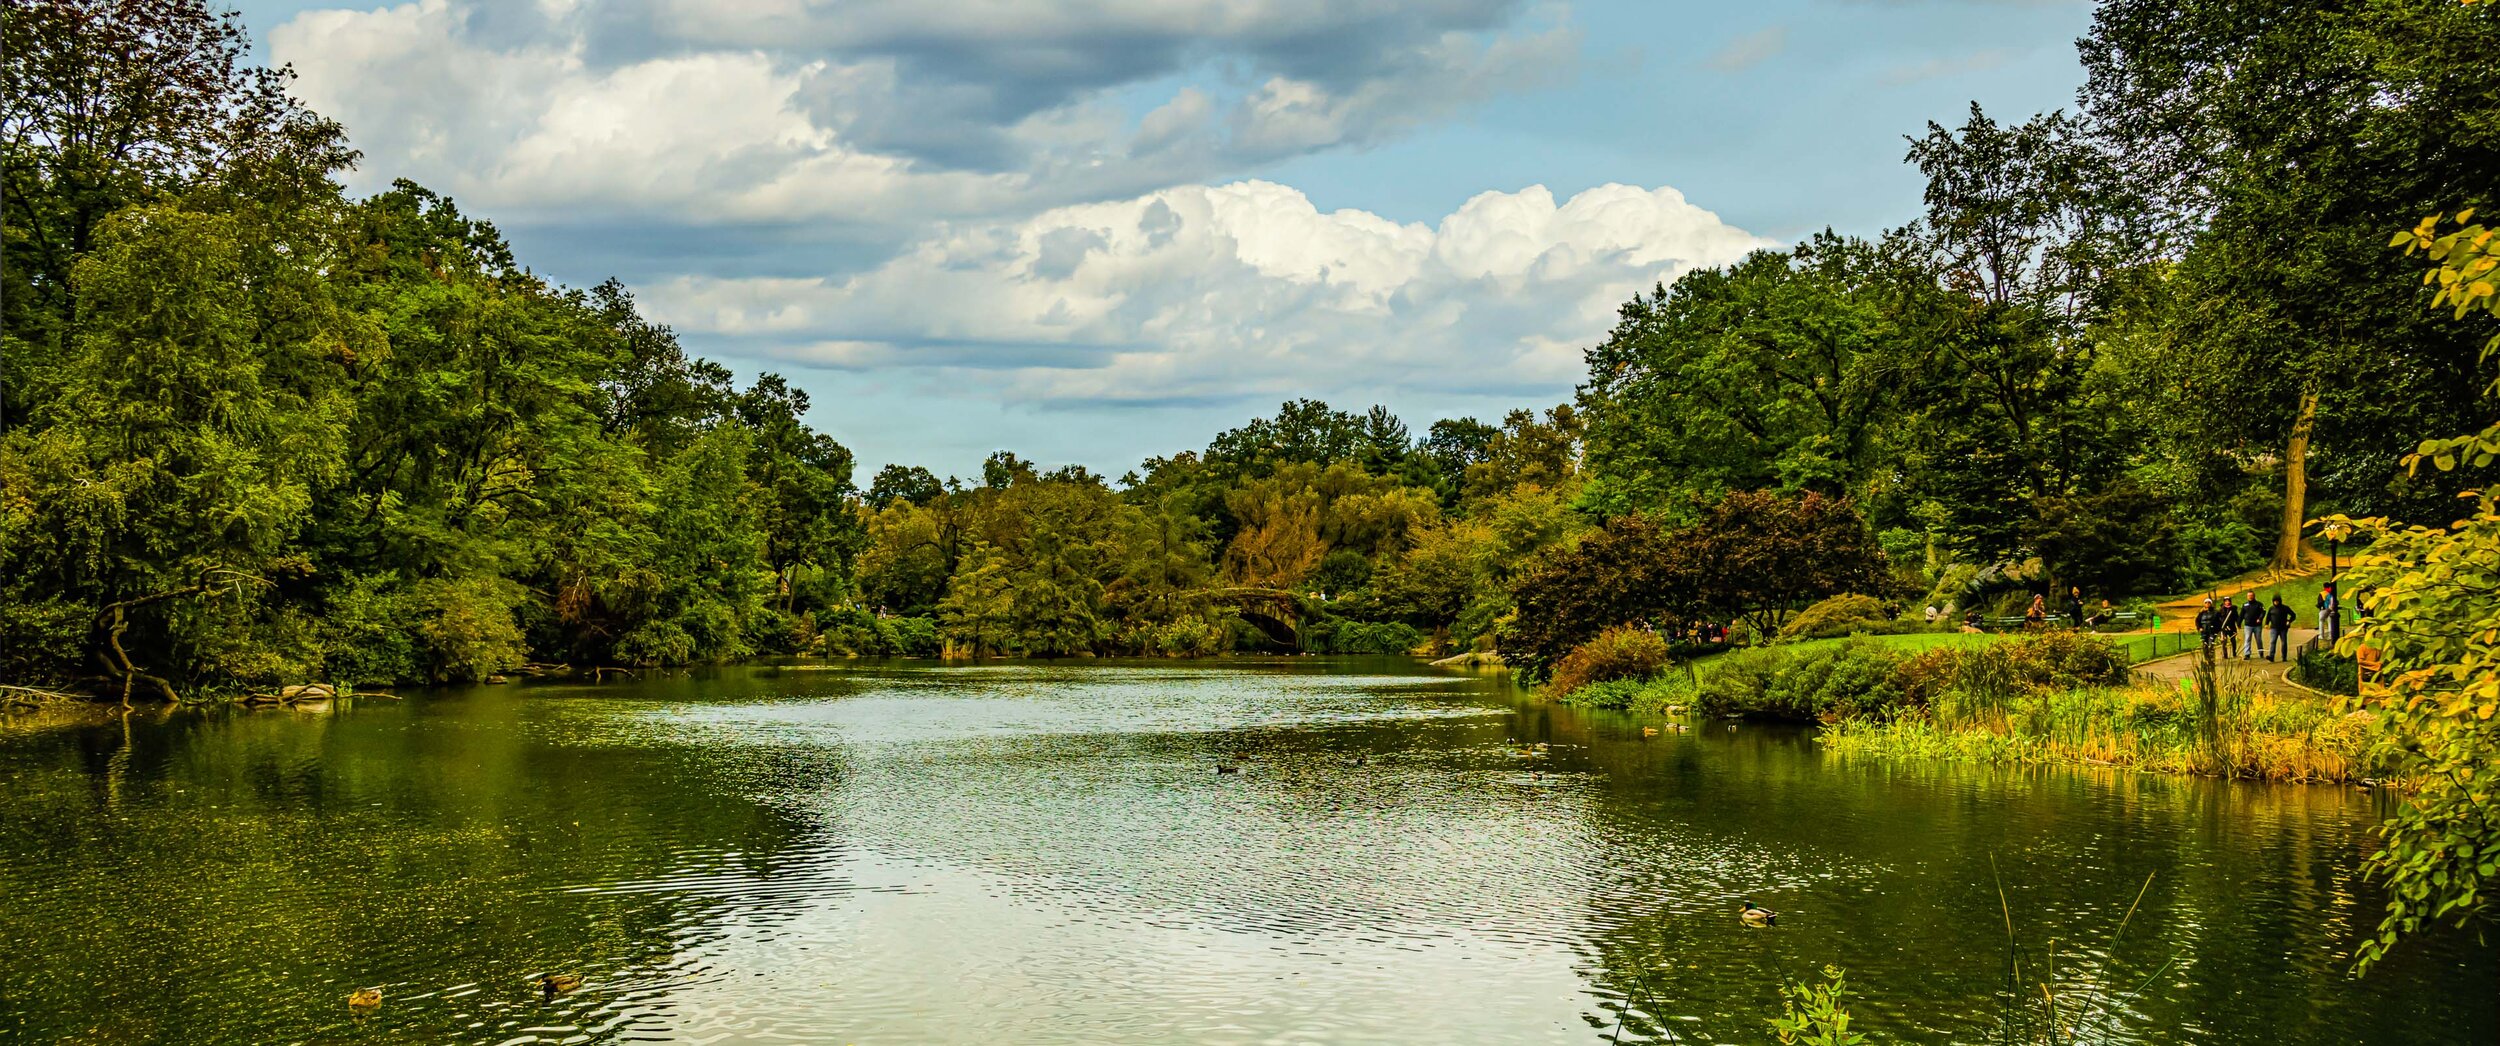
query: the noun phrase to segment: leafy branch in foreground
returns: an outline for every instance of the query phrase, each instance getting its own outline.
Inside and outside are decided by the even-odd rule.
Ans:
[[[2391,723],[2380,752],[2391,768],[2417,786],[2380,828],[2387,845],[2369,858],[2368,869],[2389,888],[2387,911],[2375,937],[2360,948],[2357,966],[2366,972],[2405,936],[2446,918],[2463,925],[2489,909],[2488,889],[2500,876],[2500,812],[2493,799],[2500,780],[2500,601],[2466,594],[2500,585],[2500,503],[2489,490],[2464,492],[2473,511],[2445,527],[2397,526],[2382,518],[2327,517],[2318,522],[2333,536],[2360,531],[2377,537],[2368,551],[2356,557],[2349,578],[2367,615],[2338,648],[2351,655],[2366,647],[2379,652],[2384,670],[2361,683],[2357,704],[2385,715]],[[2470,208],[2454,218],[2463,227],[2440,236],[2444,216],[2434,215],[2393,242],[2427,254],[2436,264],[2425,280],[2440,287],[2433,306],[2500,319],[2492,230],[2472,223]],[[2472,435],[2425,441],[2405,461],[2408,470],[2488,467],[2500,454],[2500,423]],[[2483,350],[2486,359],[2500,349],[2499,334]]]

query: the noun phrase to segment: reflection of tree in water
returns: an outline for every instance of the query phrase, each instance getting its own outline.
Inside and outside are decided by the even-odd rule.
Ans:
[[[670,971],[721,913],[752,902],[742,894],[782,876],[811,829],[793,816],[742,799],[735,771],[713,755],[552,738],[508,700],[504,709],[466,701],[456,720],[412,708],[359,709],[356,715],[214,712],[72,727],[0,737],[0,766],[11,786],[10,815],[0,823],[0,877],[54,888],[0,891],[0,938],[43,944],[0,952],[0,974],[16,1004],[0,1029],[12,1041],[275,1041],[360,1034],[379,1039],[507,1039],[522,1026],[591,1022],[615,994],[584,991],[551,1007],[529,985],[536,972],[579,972],[603,988],[636,971]],[[352,987],[391,985],[380,1014],[359,1021],[341,1003]],[[828,766],[766,768],[783,775],[831,774]],[[776,918],[772,904],[739,913],[750,923]]]
[[[2351,790],[2222,782],[2094,771],[1991,768],[1907,761],[1854,762],[1826,756],[1800,735],[1718,724],[1684,737],[1644,738],[1632,719],[1547,706],[1516,720],[1595,773],[1586,834],[1602,844],[1591,860],[1613,871],[1589,900],[1590,956],[1582,971],[1597,1002],[1583,1018],[1602,1037],[1622,1023],[1621,1041],[1763,1042],[1783,984],[1819,980],[1826,963],[1847,971],[1854,1025],[1883,1038],[2038,1041],[2051,1020],[2039,992],[2048,984],[2061,1041],[2433,1041],[2490,1023],[2490,949],[2454,940],[2444,958],[2422,955],[2385,981],[2407,986],[2411,1004],[2349,980],[2350,951],[2378,910],[2356,873],[2376,810]],[[1734,906],[1748,892],[1784,914],[1780,927],[1751,932],[1738,925]],[[2141,890],[2142,904],[2121,937],[2116,930]]]

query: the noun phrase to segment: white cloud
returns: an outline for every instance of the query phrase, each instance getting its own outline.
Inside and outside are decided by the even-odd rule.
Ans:
[[[1604,334],[1622,300],[1692,266],[1722,264],[1767,243],[1688,203],[1674,190],[1605,184],[1559,203],[1544,187],[1480,194],[1435,225],[1397,223],[1357,209],[1321,213],[1301,193],[1280,184],[1253,182],[1172,188],[1125,201],[1059,207],[1021,222],[953,224],[866,273],[806,280],[686,278],[649,289],[644,301],[660,318],[692,334],[736,340],[740,352],[808,365],[917,371],[960,391],[1012,402],[1151,402],[1345,393],[1361,398],[1392,389],[1557,391],[1579,376],[1581,348]]]
[[[307,11],[269,33],[272,56],[297,68],[306,101],[350,127],[372,181],[407,176],[509,220],[650,215],[674,224],[862,226],[887,244],[936,219],[1022,217],[1053,205],[1126,197],[1312,151],[1374,142],[1502,92],[1550,81],[1570,68],[1578,38],[1565,23],[1521,30],[1516,1],[1116,0],[1085,4],[865,2],[631,0],[603,5],[503,5],[474,0],[419,0],[376,11]],[[1164,101],[1136,111],[1137,92],[1160,92]]]

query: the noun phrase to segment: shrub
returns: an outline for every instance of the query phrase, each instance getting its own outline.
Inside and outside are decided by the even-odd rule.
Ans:
[[[1614,680],[1645,679],[1654,676],[1670,662],[1670,655],[1667,642],[1653,630],[1628,626],[1617,626],[1603,631],[1596,637],[1573,649],[1555,664],[1547,689],[1551,696],[1562,697],[1587,684]]]
[[[2352,696],[2358,693],[2358,663],[2356,658],[2340,654],[2331,649],[2322,648],[2304,651],[2298,656],[2293,673],[2295,680],[2304,685],[2334,694]]]
[[[1733,653],[1713,661],[1696,698],[1696,707],[1706,714],[1808,721],[1887,717],[1905,702],[1904,690],[1896,678],[1904,662],[1900,656],[1869,642],[1850,642],[1799,652],[1775,648]]]
[[[2055,630],[2032,636],[1970,649],[2005,656],[2020,683],[2037,688],[2064,689],[2087,686],[2115,686],[2127,683],[2132,670],[2125,652],[2109,640],[2071,630]]]
[[[1330,617],[1306,624],[1303,637],[1305,647],[1312,653],[1333,654],[1403,654],[1425,643],[1425,635],[1415,628],[1402,622],[1371,622]]]
[[[857,606],[825,610],[821,626],[822,652],[828,657],[901,657],[934,658],[942,652],[942,641],[936,620],[930,617],[879,617]]]
[[[1860,594],[1842,594],[1825,599],[1800,612],[1782,627],[1778,638],[1784,641],[1838,637],[1872,630],[1892,624],[1891,615],[1886,612],[1883,603],[1874,597]]]

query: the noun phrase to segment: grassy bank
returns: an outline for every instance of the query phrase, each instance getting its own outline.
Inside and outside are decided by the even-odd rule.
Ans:
[[[2134,683],[2129,666],[2139,658],[2126,642],[2071,632],[2009,637],[1932,634],[1856,638],[1735,651],[1669,668],[1649,677],[1586,684],[1562,697],[1566,703],[1653,715],[1685,714],[1821,723],[1821,742],[1835,754],[2033,764],[2052,763],[2295,782],[2348,782],[2379,775],[2370,753],[2381,726],[2372,714],[2342,714],[2328,701],[2299,689],[2268,684],[2223,689],[2208,706],[2189,683]]]
[[[1850,718],[1826,725],[1817,738],[1833,754],[2000,763],[2090,765],[2156,772],[2314,783],[2347,783],[2376,775],[2369,752],[2380,726],[2370,713],[2340,714],[2319,699],[2262,692],[2225,696],[2209,725],[2201,723],[2196,698],[2187,688],[2138,686],[2054,691],[2022,695],[1997,708],[1962,710],[1935,709],[1888,719]]]

